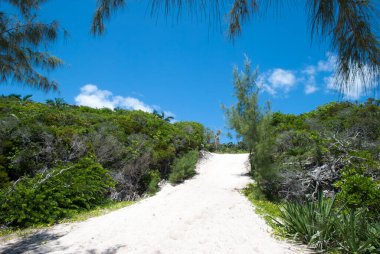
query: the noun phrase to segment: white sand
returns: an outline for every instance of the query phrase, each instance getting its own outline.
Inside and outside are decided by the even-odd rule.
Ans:
[[[296,253],[304,253],[300,248],[277,240],[270,236],[268,227],[262,219],[254,213],[253,208],[248,200],[238,190],[244,187],[250,182],[250,178],[244,175],[247,171],[248,154],[233,155],[225,154],[221,155],[211,154],[199,164],[197,170],[200,174],[182,184],[175,187],[168,185],[156,195],[131,206],[116,211],[103,216],[90,219],[84,222],[67,225],[59,225],[43,233],[41,237],[42,241],[32,241],[24,246],[16,240],[6,243],[0,244],[0,252],[11,252],[12,248],[15,253],[23,252],[28,253],[141,253],[145,254],[156,253],[168,254],[189,253],[193,254],[202,253],[213,253],[217,254],[228,253],[234,254],[255,253],[279,254]]]

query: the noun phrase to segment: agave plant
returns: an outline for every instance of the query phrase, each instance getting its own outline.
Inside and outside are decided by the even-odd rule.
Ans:
[[[371,225],[370,230],[371,237],[373,240],[373,245],[379,253],[380,251],[380,222],[379,222],[376,224]]]
[[[319,249],[321,250],[327,248],[327,247],[333,239],[335,235],[335,227],[334,227],[336,215],[333,211],[333,206],[335,202],[335,198],[331,199],[324,198],[320,196],[317,202],[308,201],[304,203],[287,203],[282,207],[281,212],[280,220],[277,220],[277,224],[284,229],[287,234],[307,244],[313,248]]]
[[[342,213],[339,217],[339,223],[336,224],[337,231],[339,239],[339,249],[345,253],[358,253],[356,254],[365,253],[380,253],[375,251],[375,241],[379,242],[380,232],[378,226],[371,228],[367,220],[366,211],[365,209],[356,210],[352,209],[348,212]]]
[[[338,250],[342,253],[353,253],[357,254],[380,253],[380,223],[371,223],[369,219],[370,215],[366,209],[348,209],[344,206],[338,208],[334,207],[335,202],[335,198],[330,199],[324,198],[320,195],[317,201],[310,201],[303,203],[286,203],[281,210],[280,219],[274,219],[277,225],[289,236],[291,236],[313,248],[323,251],[328,249]]]

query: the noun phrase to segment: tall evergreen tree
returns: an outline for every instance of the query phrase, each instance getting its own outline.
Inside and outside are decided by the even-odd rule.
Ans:
[[[277,169],[274,164],[273,160],[274,140],[273,133],[271,125],[272,115],[269,102],[264,110],[259,106],[259,95],[260,89],[256,83],[256,79],[258,74],[258,70],[252,70],[250,60],[246,57],[244,70],[240,72],[236,66],[233,71],[234,78],[233,82],[234,84],[235,96],[237,100],[236,104],[229,108],[223,107],[230,127],[235,130],[237,134],[243,141],[246,147],[248,147],[250,153],[251,173],[260,187],[266,194],[270,194],[275,188],[275,183],[277,176]]]
[[[258,97],[259,89],[256,83],[257,74],[257,70],[252,71],[250,59],[246,58],[245,63],[244,70],[240,72],[238,68],[234,67],[233,71],[235,96],[238,100],[236,104],[230,108],[223,107],[229,123],[230,128],[234,129],[237,133],[238,137],[240,137],[252,153],[256,139],[258,124],[261,117],[261,111],[258,102]]]
[[[50,23],[43,23],[38,20],[37,12],[40,5],[46,0],[2,0],[1,2],[7,6],[8,10],[13,10],[18,14],[12,14],[4,11],[0,11],[0,82],[6,83],[15,81],[22,84],[47,91],[57,89],[57,83],[46,76],[40,71],[47,71],[55,69],[63,64],[61,60],[47,52],[47,46],[57,39],[60,28],[58,22],[54,21]]]

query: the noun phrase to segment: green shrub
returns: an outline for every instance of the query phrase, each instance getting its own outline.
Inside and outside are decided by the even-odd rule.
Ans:
[[[90,154],[94,154],[98,163],[108,169],[116,182],[116,188],[112,189],[111,197],[115,200],[127,200],[136,198],[147,191],[148,185],[143,182],[142,178],[150,168],[159,171],[161,177],[167,179],[170,171],[170,166],[176,157],[192,150],[199,150],[204,142],[204,128],[201,124],[193,122],[177,122],[172,124],[150,113],[141,111],[116,109],[114,111],[106,109],[93,109],[88,107],[64,105],[62,101],[58,99],[48,104],[29,102],[27,107],[20,104],[18,100],[3,95],[0,100],[0,190],[24,177],[35,177],[43,167],[47,172],[53,169],[58,161],[75,162]]]
[[[113,181],[107,170],[97,163],[91,158],[86,157],[82,159],[77,163],[66,163],[56,167],[47,173],[39,173],[33,178],[23,178],[6,192],[0,193],[1,197],[0,210],[0,224],[10,226],[24,227],[44,223],[53,223],[79,210],[89,209],[106,201],[109,188],[113,186]]]
[[[6,171],[2,169],[2,166],[0,166],[0,189],[5,188],[9,186],[9,179],[8,175]]]
[[[172,170],[169,176],[169,181],[173,184],[175,184],[180,183],[196,174],[195,168],[199,157],[199,152],[195,150],[194,150],[187,153],[183,156],[182,157],[175,160],[174,161],[172,168]]]
[[[370,177],[365,175],[366,169],[359,165],[355,167],[350,167],[345,169],[341,171],[341,179],[334,185],[340,189],[340,191],[338,195],[338,199],[349,207],[352,208],[370,208],[371,210],[378,211],[380,210],[380,188],[379,183]]]
[[[155,194],[159,189],[159,187],[158,185],[161,180],[160,173],[158,170],[152,170],[154,171],[149,171],[143,178],[143,186],[147,193],[153,195],[151,194]]]

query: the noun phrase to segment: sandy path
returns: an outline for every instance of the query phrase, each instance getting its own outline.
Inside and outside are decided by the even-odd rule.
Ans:
[[[302,253],[299,249],[278,241],[271,237],[265,222],[255,214],[249,201],[236,190],[243,188],[251,180],[243,174],[247,171],[247,155],[211,154],[207,160],[203,160],[198,167],[199,174],[195,178],[175,187],[167,186],[156,195],[138,203],[103,216],[90,219],[84,222],[65,225],[60,225],[36,235],[29,239],[15,240],[6,244],[0,244],[0,252],[19,253],[141,253],[147,254],[188,253],[234,253],[264,253],[273,254]]]

